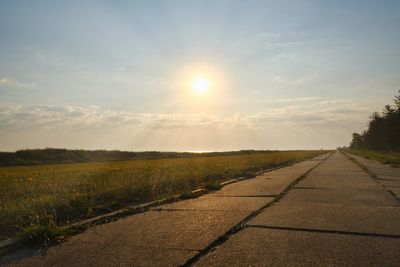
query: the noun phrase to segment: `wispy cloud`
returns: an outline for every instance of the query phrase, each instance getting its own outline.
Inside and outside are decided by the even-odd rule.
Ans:
[[[17,127],[21,128],[32,127],[53,128],[68,127],[72,127],[101,130],[111,130],[117,127],[122,128],[134,128],[159,129],[193,129],[197,128],[210,129],[221,126],[226,127],[235,127],[244,126],[245,122],[239,116],[220,117],[209,114],[180,114],[182,113],[170,114],[136,113],[104,109],[96,106],[86,107],[68,106],[64,105],[60,106],[44,105],[30,105],[28,106],[4,107],[0,108],[0,125],[3,127]]]
[[[1,78],[0,81],[0,86],[3,85],[9,84],[10,82],[11,81],[5,78]]]
[[[322,105],[309,110],[308,105],[296,105],[273,108],[267,111],[249,114],[235,114],[224,116],[219,116],[210,114],[154,113],[138,113],[105,109],[95,106],[84,107],[63,105],[58,106],[49,105],[8,106],[0,108],[0,127],[5,128],[9,127],[24,128],[74,128],[107,131],[117,128],[166,129],[172,130],[187,129],[207,129],[211,130],[217,128],[265,128],[285,125],[294,126],[321,126],[343,124],[359,123],[366,119],[371,111],[369,106],[351,104],[353,105],[330,106]],[[308,101],[315,98],[303,98],[301,99],[281,99],[280,102]]]
[[[24,89],[28,89],[36,87],[36,85],[35,83],[27,82],[23,82],[6,78],[0,78],[0,87],[6,87]]]
[[[288,32],[284,34],[275,32],[261,32],[257,34],[255,39],[259,42],[263,44],[264,44],[265,48],[295,48],[304,45],[304,32],[294,31],[290,32]]]
[[[299,97],[295,98],[285,98],[273,100],[276,102],[295,102],[312,101],[322,99],[319,97]]]

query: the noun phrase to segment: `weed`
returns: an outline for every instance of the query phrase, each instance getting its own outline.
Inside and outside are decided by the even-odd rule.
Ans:
[[[195,198],[198,196],[191,191],[184,191],[180,196],[181,199],[190,199]]]
[[[215,191],[220,189],[221,187],[221,185],[220,184],[215,182],[211,182],[211,183],[206,184],[205,188],[210,191]]]
[[[243,175],[243,177],[248,178],[252,178],[256,176],[256,172],[254,171],[246,171]]]
[[[22,243],[30,245],[40,245],[46,247],[51,243],[57,241],[64,234],[65,234],[63,230],[55,224],[52,216],[47,216],[41,220],[37,215],[37,222],[23,228],[17,235],[21,240]]]

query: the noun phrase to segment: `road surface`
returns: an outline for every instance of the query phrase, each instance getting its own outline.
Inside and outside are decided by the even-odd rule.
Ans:
[[[93,227],[81,234],[72,237],[66,242],[50,248],[45,255],[19,252],[2,260],[3,264],[13,266],[215,266],[328,266],[336,265],[353,266],[400,266],[400,171],[356,156],[355,160],[364,165],[364,169],[337,150],[332,156],[325,155],[260,175],[255,178],[228,185],[216,192],[198,198],[160,206],[147,212],[127,217],[114,222]]]

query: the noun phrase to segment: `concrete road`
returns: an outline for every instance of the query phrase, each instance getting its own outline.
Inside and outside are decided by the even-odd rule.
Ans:
[[[150,211],[91,228],[84,233],[71,237],[67,242],[49,249],[45,255],[20,252],[4,259],[3,264],[14,266],[172,266],[187,265],[210,266],[230,266],[345,265],[361,265],[400,266],[400,211],[398,199],[365,171],[338,151],[330,157],[323,156],[261,175],[255,178],[226,186],[219,191],[196,199],[187,200],[161,206]]]
[[[243,230],[233,235],[221,245],[198,259],[194,264],[198,266],[352,266],[400,266],[400,203],[390,192],[383,187],[365,171],[341,153],[336,153],[312,171],[289,191],[279,202],[265,209],[253,219],[248,222]],[[398,177],[393,170],[390,174]]]
[[[400,199],[400,168],[394,168],[376,161],[375,160],[365,159],[361,157],[353,155],[348,155],[354,159],[365,168],[372,174],[373,174],[374,178],[378,183],[392,194],[398,199]]]

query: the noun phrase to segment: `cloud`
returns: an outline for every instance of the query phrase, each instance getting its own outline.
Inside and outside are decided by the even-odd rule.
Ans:
[[[333,100],[324,100],[319,102],[318,104],[339,104],[346,103],[350,102],[350,100],[344,99],[335,99]]]
[[[297,32],[289,32],[285,34],[283,34],[275,32],[261,32],[256,35],[255,40],[263,44],[267,48],[273,49],[274,48],[289,48],[291,49],[296,48],[302,45],[304,45],[304,34],[301,32],[295,31]]]
[[[62,105],[61,106],[45,105],[27,105],[29,106],[0,107],[0,127],[31,128],[39,127],[47,129],[66,128],[75,128],[107,131],[117,128],[164,129],[212,129],[216,127],[242,127],[246,122],[236,115],[228,117],[220,117],[208,114],[166,114],[136,113],[104,109],[95,106],[87,107],[82,107]]]
[[[13,80],[6,78],[0,78],[0,87],[8,87],[24,89],[28,89],[36,87],[36,84],[34,83],[21,82],[19,81]]]
[[[297,98],[286,98],[274,100],[276,102],[297,102],[308,101],[312,101],[320,99],[320,97],[299,97]]]
[[[138,113],[106,109],[96,106],[85,107],[62,105],[33,105],[0,107],[0,126],[4,129],[10,128],[19,129],[61,129],[65,128],[95,131],[112,131],[116,129],[176,130],[194,130],[233,129],[254,129],[289,126],[294,127],[307,127],[311,126],[322,127],[335,127],[339,126],[364,123],[371,112],[371,107],[366,105],[359,105],[349,102],[345,102],[339,106],[337,104],[329,106],[323,101],[311,106],[307,101],[319,98],[313,97],[281,99],[277,102],[287,103],[298,102],[307,102],[301,105],[294,105],[272,108],[264,112],[245,114],[216,115],[209,114],[157,113]]]
[[[5,78],[1,78],[0,81],[0,86],[3,85],[9,84],[10,82],[11,81]]]
[[[351,137],[351,133],[360,131],[364,128],[369,115],[376,108],[368,105],[351,101],[339,104],[311,104],[306,101],[284,101],[284,106],[270,108],[262,112],[243,114],[239,113],[226,115],[186,113],[141,113],[108,109],[96,106],[42,105],[0,106],[0,149],[12,150],[16,149],[40,147],[64,147],[71,148],[149,150],[219,150],[256,149],[306,149],[325,147],[329,148],[349,144]]]

